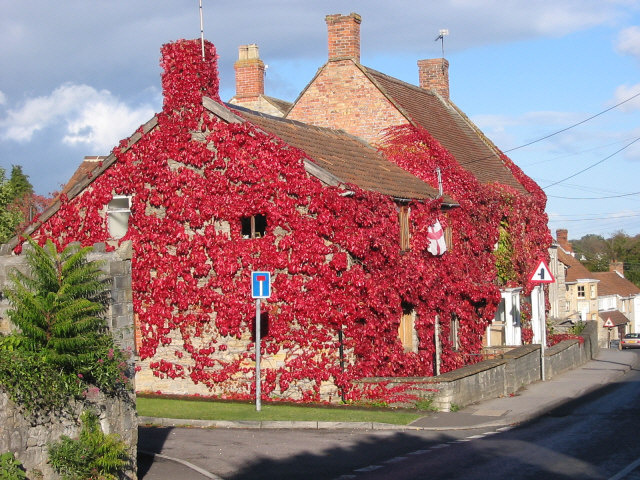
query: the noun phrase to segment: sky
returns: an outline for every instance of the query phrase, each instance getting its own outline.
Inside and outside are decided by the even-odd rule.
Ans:
[[[221,98],[227,102],[235,92],[233,63],[237,58],[239,45],[257,43],[267,68],[265,94],[292,102],[327,59],[326,14],[361,14],[361,64],[417,85],[417,59],[441,57],[443,44],[435,39],[443,28],[450,32],[444,39],[444,53],[449,62],[450,97],[490,139],[543,188],[548,197],[549,229],[567,228],[571,240],[590,233],[608,237],[621,230],[630,235],[640,234],[640,0],[349,0],[272,0],[254,1],[202,0],[204,35],[217,46]],[[62,2],[0,0],[0,167],[9,171],[12,165],[21,165],[38,194],[49,194],[65,184],[86,155],[107,155],[115,146],[162,107],[159,59],[161,45],[175,40],[200,37],[199,0],[66,0]]]

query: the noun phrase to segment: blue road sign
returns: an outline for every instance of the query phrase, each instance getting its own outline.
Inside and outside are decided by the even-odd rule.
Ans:
[[[251,282],[252,298],[269,298],[271,293],[270,286],[271,280],[271,276],[270,272],[252,272],[251,278]]]

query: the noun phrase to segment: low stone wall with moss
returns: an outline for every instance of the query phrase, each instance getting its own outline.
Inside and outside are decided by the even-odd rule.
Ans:
[[[60,439],[63,434],[73,439],[79,436],[81,428],[80,416],[86,410],[92,410],[98,417],[104,434],[115,433],[127,444],[131,464],[123,479],[137,479],[136,459],[138,434],[134,395],[130,394],[124,398],[110,398],[96,392],[85,401],[72,401],[66,411],[26,413],[11,401],[6,394],[0,391],[0,452],[13,452],[27,471],[28,478],[33,479],[41,478],[54,480],[59,478],[48,463],[48,445]]]

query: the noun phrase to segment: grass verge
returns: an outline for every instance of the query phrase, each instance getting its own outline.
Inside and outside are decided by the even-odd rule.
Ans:
[[[375,422],[405,425],[425,415],[425,412],[414,412],[403,410],[380,410],[366,409],[349,406],[331,407],[323,407],[301,406],[286,404],[263,403],[261,411],[257,412],[254,404],[235,402],[225,402],[166,398],[157,398],[137,397],[137,409],[140,416],[187,419],[242,421],[312,421],[335,422]]]

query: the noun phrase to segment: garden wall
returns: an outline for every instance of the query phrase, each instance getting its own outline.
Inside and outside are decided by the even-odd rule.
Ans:
[[[485,400],[512,394],[522,387],[541,380],[541,345],[523,345],[502,354],[495,354],[496,358],[490,359],[433,377],[412,377],[402,378],[380,377],[363,379],[358,383],[362,386],[369,384],[382,384],[390,391],[398,391],[421,398],[431,398],[432,406],[443,411],[450,411],[452,406],[461,407]],[[583,344],[574,339],[564,341],[545,350],[545,376],[547,380],[564,372],[578,367],[597,356],[598,350],[596,322],[588,322],[582,334]]]
[[[84,410],[91,409],[98,415],[104,433],[117,433],[127,445],[133,462],[125,478],[136,479],[137,427],[137,418],[134,393],[128,394],[122,398],[109,398],[98,392],[90,392],[85,402],[72,401],[67,412],[34,412],[31,416],[24,413],[0,390],[0,453],[13,452],[31,474],[30,478],[39,478],[32,472],[41,471],[44,479],[58,479],[47,463],[46,444],[58,440],[62,434],[76,439],[81,429],[80,416]],[[110,306],[107,315],[107,322],[116,342],[123,350],[133,351],[134,345],[132,292],[131,287],[131,242],[124,242],[122,246],[113,252],[106,252],[105,244],[96,244],[92,253],[88,256],[88,260],[100,260],[104,262],[103,269],[112,280]],[[0,254],[0,290],[7,286],[9,272],[14,268],[23,271],[27,268],[25,257],[20,255]],[[0,296],[0,333],[10,333],[12,327],[6,314],[9,307],[7,298]],[[134,358],[132,354],[128,373],[133,382]]]

